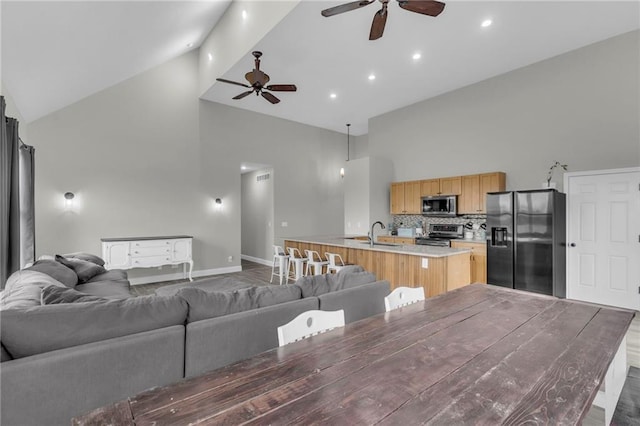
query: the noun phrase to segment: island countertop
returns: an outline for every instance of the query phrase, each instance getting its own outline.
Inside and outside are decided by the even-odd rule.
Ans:
[[[463,253],[470,253],[471,249],[461,248],[454,248],[420,245],[408,245],[385,243],[377,243],[372,247],[367,240],[355,239],[363,236],[348,236],[318,236],[296,237],[285,237],[284,241],[293,241],[303,243],[319,244],[347,248],[376,251],[416,256],[437,258],[446,257]]]

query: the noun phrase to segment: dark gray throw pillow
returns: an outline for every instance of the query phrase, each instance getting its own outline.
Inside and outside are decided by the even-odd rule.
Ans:
[[[31,266],[24,269],[43,273],[62,283],[66,286],[72,288],[78,283],[78,276],[72,269],[54,260],[38,260]]]
[[[66,258],[74,258],[83,260],[91,262],[99,266],[104,266],[105,262],[103,259],[96,255],[90,253],[82,252],[76,252],[72,253],[66,254],[61,255]]]
[[[95,276],[106,272],[106,269],[101,266],[86,260],[79,259],[73,258],[66,258],[57,254],[55,257],[56,261],[60,263],[73,270],[77,275],[78,280],[81,284],[86,282]]]
[[[77,303],[88,302],[107,301],[107,299],[82,293],[73,289],[50,285],[42,289],[41,294],[41,304],[44,305],[64,303]]]

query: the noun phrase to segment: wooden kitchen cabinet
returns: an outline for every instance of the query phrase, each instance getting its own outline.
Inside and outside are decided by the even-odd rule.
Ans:
[[[390,194],[391,214],[421,214],[421,197],[420,193],[421,189],[421,181],[409,181],[407,182],[396,182],[391,184]]]
[[[473,242],[459,241],[451,241],[451,247],[454,248],[472,249],[470,264],[470,275],[472,283],[487,283],[487,255],[486,244]]]
[[[462,176],[462,190],[458,200],[458,214],[482,214],[486,213],[486,194],[489,192],[497,192],[505,190],[506,182],[505,174],[501,172]]]
[[[461,176],[454,177],[434,179],[421,180],[421,196],[446,195],[459,195],[461,192]]]

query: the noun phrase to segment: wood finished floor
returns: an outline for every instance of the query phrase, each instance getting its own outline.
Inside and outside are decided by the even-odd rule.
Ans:
[[[627,338],[628,342],[628,362],[631,366],[611,424],[615,426],[640,426],[640,314],[633,321]],[[254,282],[256,286],[270,285],[271,267],[248,261],[242,260],[242,271],[233,273],[216,275],[213,277],[237,277]],[[181,283],[187,283],[188,280],[177,280],[131,286],[131,292],[136,296],[154,294],[155,290],[161,287]],[[584,426],[604,425],[604,410],[598,407],[592,407],[583,423]],[[212,278],[208,277],[198,277],[195,281]],[[277,283],[276,277],[273,284]]]

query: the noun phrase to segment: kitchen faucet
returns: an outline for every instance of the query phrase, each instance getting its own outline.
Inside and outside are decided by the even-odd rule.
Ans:
[[[385,226],[381,221],[377,221],[373,223],[371,227],[371,231],[369,236],[370,246],[373,247],[374,243],[374,228],[376,224],[380,224],[381,228],[381,229],[385,229]]]

